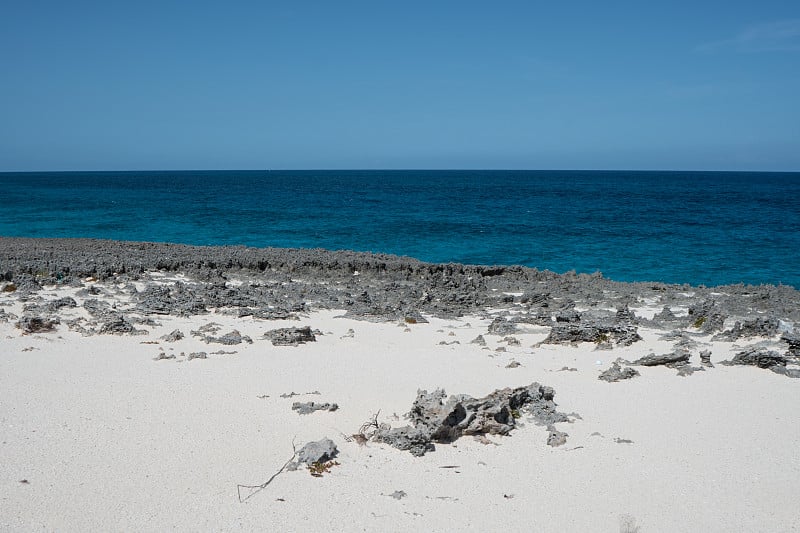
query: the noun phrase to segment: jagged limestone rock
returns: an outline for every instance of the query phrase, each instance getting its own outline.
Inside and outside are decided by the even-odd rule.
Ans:
[[[504,317],[496,317],[488,327],[488,332],[489,334],[505,336],[517,333],[518,329],[517,325],[509,321]]]
[[[756,366],[767,369],[776,366],[786,366],[787,362],[786,357],[774,351],[761,347],[750,347],[736,354],[732,360],[722,362],[721,364],[728,365],[745,365]]]
[[[553,388],[534,383],[526,387],[508,388],[497,390],[485,397],[477,399],[467,395],[453,395],[448,398],[444,390],[438,389],[430,393],[424,390],[419,391],[408,416],[411,424],[405,427],[395,428],[382,427],[374,434],[373,439],[410,452],[415,455],[421,455],[433,449],[434,443],[450,443],[463,435],[508,434],[515,426],[515,416],[519,416],[522,410],[531,414],[535,423],[542,425],[550,425],[560,422],[569,421],[569,416],[556,411]]]
[[[793,331],[791,332],[785,332],[781,337],[781,341],[785,342],[788,345],[787,356],[800,357],[800,333]]]
[[[606,342],[613,342],[618,345],[628,346],[642,339],[635,326],[630,324],[599,323],[558,323],[553,326],[547,338],[543,339],[542,344],[567,344],[589,342],[598,344]]]
[[[758,366],[759,368],[768,369],[776,373],[792,378],[800,378],[800,368],[787,368],[788,358],[778,353],[763,347],[750,347],[735,355],[733,359],[728,361],[722,361],[721,364],[729,366],[740,365]]]
[[[609,382],[617,382],[621,380],[629,379],[641,375],[638,371],[629,367],[622,368],[619,363],[620,362],[615,361],[610,368],[603,372],[598,377],[599,380],[603,380]]]
[[[312,441],[303,446],[297,453],[297,460],[293,463],[295,470],[300,464],[310,465],[317,463],[322,463],[333,460],[338,453],[338,449],[335,443],[330,439],[326,437],[318,441]]]
[[[567,433],[559,431],[552,425],[547,426],[548,432],[547,444],[552,447],[557,447],[566,444],[568,435]]]
[[[23,316],[16,324],[17,327],[27,334],[40,333],[47,333],[55,331],[57,326],[60,322],[58,318],[48,318],[37,316]]]
[[[269,331],[265,333],[264,337],[268,339],[276,346],[297,346],[309,342],[316,342],[316,337],[309,326],[297,328],[281,328]]]
[[[779,330],[779,321],[774,318],[759,317],[752,320],[746,320],[743,322],[736,321],[732,328],[716,335],[711,339],[717,341],[734,341],[740,338],[763,337],[771,337],[777,334]]]
[[[663,365],[667,366],[674,365],[679,365],[688,363],[690,356],[690,352],[683,350],[677,350],[671,353],[659,355],[652,354],[640,358],[633,362],[634,365],[647,366],[656,366]]]
[[[334,403],[318,403],[312,401],[308,402],[294,402],[291,409],[297,411],[301,415],[305,415],[310,414],[316,411],[328,411],[332,412],[338,410],[338,404]]]
[[[470,344],[475,344],[481,346],[486,346],[487,344],[483,335],[478,335],[476,338],[471,341],[470,340]]]
[[[206,342],[211,343],[217,343],[225,345],[235,345],[244,342],[251,344],[253,343],[252,339],[248,336],[244,336],[237,330],[233,330],[219,337],[212,337],[210,336],[206,337]]]
[[[176,342],[184,338],[184,334],[178,329],[176,329],[169,333],[170,334],[163,335],[160,339],[166,342]]]

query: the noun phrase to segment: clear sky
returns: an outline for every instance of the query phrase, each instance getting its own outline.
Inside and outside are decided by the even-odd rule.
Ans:
[[[674,2],[520,1],[297,1],[225,2],[5,0],[0,5],[0,171],[29,170],[405,168],[800,170],[800,1],[748,0]]]

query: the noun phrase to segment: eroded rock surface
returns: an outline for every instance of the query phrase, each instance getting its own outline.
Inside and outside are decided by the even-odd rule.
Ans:
[[[264,337],[268,339],[276,346],[297,346],[309,342],[316,342],[316,337],[309,326],[297,328],[281,328],[269,331],[265,333]]]
[[[633,364],[643,366],[656,366],[663,365],[667,366],[682,365],[688,363],[691,355],[687,350],[677,350],[671,353],[658,355],[652,354],[640,358],[634,361]]]
[[[791,367],[787,367],[791,359],[775,351],[762,347],[750,347],[738,353],[730,361],[722,361],[721,364],[729,366],[736,365],[741,365],[756,366],[760,368],[767,369],[779,374],[792,378],[800,378],[800,368],[795,366]]]
[[[56,326],[61,322],[56,318],[48,318],[37,316],[23,316],[16,325],[26,334],[41,333],[48,333],[56,330]]]
[[[0,237],[0,275],[3,289],[18,299],[31,299],[45,286],[76,287],[76,298],[89,298],[82,303],[93,320],[64,315],[61,320],[83,334],[94,334],[104,323],[113,333],[128,329],[118,318],[135,325],[140,316],[162,315],[187,316],[215,312],[269,319],[289,319],[313,309],[345,310],[346,317],[375,321],[416,319],[419,323],[424,315],[450,319],[474,313],[494,320],[490,331],[503,337],[513,334],[523,324],[553,327],[546,342],[565,343],[591,342],[603,347],[632,344],[638,340],[637,325],[668,331],[676,329],[699,335],[720,333],[728,317],[740,322],[721,334],[726,338],[762,337],[795,330],[800,321],[800,293],[794,288],[782,285],[699,287],[659,283],[621,283],[606,279],[600,274],[561,274],[518,266],[491,266],[425,263],[411,258],[380,254],[302,249],[260,249],[237,246],[208,247],[83,239],[37,239]],[[69,311],[71,300],[49,302],[42,299],[33,305],[50,307],[25,314],[47,318]],[[124,308],[110,309],[96,298],[123,294],[131,300]],[[634,310],[643,306],[663,309],[649,320],[638,317]],[[676,348],[694,349],[694,339],[689,338]],[[788,343],[790,355],[798,353],[800,342]]]
[[[301,465],[312,465],[315,463],[324,463],[332,460],[338,455],[338,449],[335,443],[330,439],[326,437],[318,441],[312,441],[303,446],[296,454],[296,460],[287,466],[287,470],[295,470]]]
[[[543,340],[541,344],[570,344],[587,342],[596,344],[607,343],[613,343],[623,346],[628,346],[641,339],[635,326],[631,324],[619,324],[607,322],[585,322],[575,322],[557,323],[553,326],[549,335]]]
[[[309,402],[294,402],[291,409],[298,412],[301,415],[307,415],[317,411],[327,411],[332,412],[338,410],[338,404],[334,403],[318,403],[311,401]]]
[[[177,328],[168,334],[164,335],[160,338],[166,342],[176,342],[181,340],[184,338],[184,334]]]
[[[640,373],[635,369],[628,367],[622,368],[619,362],[615,361],[610,368],[603,372],[598,377],[599,380],[603,380],[609,382],[617,382],[623,380],[630,379],[634,377],[640,376]]]
[[[556,405],[553,400],[555,392],[549,387],[534,383],[526,387],[500,389],[483,398],[474,398],[464,394],[447,397],[444,390],[438,389],[430,393],[424,390],[419,391],[409,414],[410,425],[397,428],[382,427],[374,434],[373,439],[419,456],[434,449],[434,443],[451,443],[463,435],[508,434],[516,425],[515,420],[523,411],[531,415],[535,423],[548,426],[561,422],[569,421],[569,416],[556,410]]]
[[[712,340],[735,341],[741,338],[764,337],[771,337],[777,334],[779,330],[779,321],[775,318],[767,318],[759,317],[752,320],[746,320],[742,322],[737,321],[732,328],[714,336]]]

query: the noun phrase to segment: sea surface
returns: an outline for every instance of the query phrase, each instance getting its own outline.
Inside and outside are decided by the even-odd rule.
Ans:
[[[234,245],[346,249],[406,255],[427,261],[484,264],[518,264],[555,271],[600,272],[608,278],[623,281],[655,281],[711,285],[738,283],[781,283],[800,288],[800,173],[576,171],[212,171],[0,173],[0,236],[77,237],[215,245]]]

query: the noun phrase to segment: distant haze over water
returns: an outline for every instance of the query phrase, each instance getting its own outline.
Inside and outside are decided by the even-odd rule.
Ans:
[[[782,283],[800,287],[800,173],[718,172],[549,171],[404,171],[213,171],[0,173],[0,236],[77,237],[198,244],[347,249],[407,255],[427,261],[484,264],[517,264],[556,271],[600,272],[618,281],[654,281],[714,285],[734,283]]]

